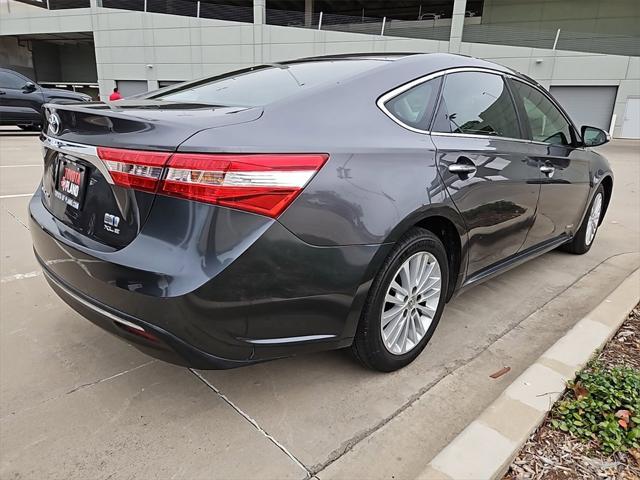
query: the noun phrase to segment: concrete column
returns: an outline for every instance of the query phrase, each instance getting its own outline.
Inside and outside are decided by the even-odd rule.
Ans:
[[[454,53],[459,53],[462,40],[463,31],[466,8],[466,0],[454,0],[450,37],[449,52]]]
[[[313,22],[314,4],[314,0],[305,0],[305,24],[306,28],[311,26]]]
[[[254,18],[254,24],[258,25],[262,25],[266,23],[266,0],[253,0]]]

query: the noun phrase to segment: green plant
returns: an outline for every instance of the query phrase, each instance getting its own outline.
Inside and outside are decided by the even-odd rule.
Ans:
[[[597,362],[591,362],[584,371],[578,374],[576,380],[568,383],[569,389],[563,398],[558,402],[551,413],[551,424],[554,428],[570,433],[584,441],[594,441],[606,454],[640,447],[640,370],[632,368],[623,367],[605,368]]]

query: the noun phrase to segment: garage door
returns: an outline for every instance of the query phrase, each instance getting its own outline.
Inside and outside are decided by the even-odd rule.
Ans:
[[[640,98],[633,97],[627,99],[621,133],[621,138],[627,138],[640,139]]]
[[[617,91],[617,86],[551,86],[550,91],[568,113],[578,128],[584,125],[595,126],[609,132]]]
[[[128,97],[134,95],[147,92],[148,91],[147,84],[146,80],[142,81],[136,80],[118,80],[117,85],[119,89],[119,93],[124,97]]]

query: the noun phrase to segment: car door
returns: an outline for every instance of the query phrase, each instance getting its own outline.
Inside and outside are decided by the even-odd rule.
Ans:
[[[12,72],[2,70],[0,73],[0,112],[2,115],[2,123],[27,123],[40,122],[41,118],[41,114],[40,109],[43,102],[43,97],[39,87],[35,84],[34,89],[30,90],[24,88],[29,80]]]
[[[530,140],[530,159],[541,171],[540,181],[541,189],[535,221],[522,248],[525,249],[545,242],[562,241],[563,238],[572,236],[579,226],[588,198],[590,187],[589,161],[591,153],[579,146],[577,133],[566,116],[540,88],[513,78],[510,82],[518,105],[527,135]]]
[[[478,276],[519,251],[533,223],[540,189],[538,165],[530,161],[528,141],[524,139],[513,98],[505,79],[501,74],[488,71],[460,71],[446,75],[432,127],[431,135],[437,150],[438,167],[449,194],[465,221],[468,231],[468,258],[467,277]]]

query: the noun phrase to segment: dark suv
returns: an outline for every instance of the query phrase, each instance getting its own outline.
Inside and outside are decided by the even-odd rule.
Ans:
[[[0,125],[15,125],[24,130],[41,130],[43,110],[42,106],[46,103],[64,103],[87,102],[93,100],[90,96],[85,94],[59,89],[45,88],[40,86],[23,75],[12,70],[0,68]]]

